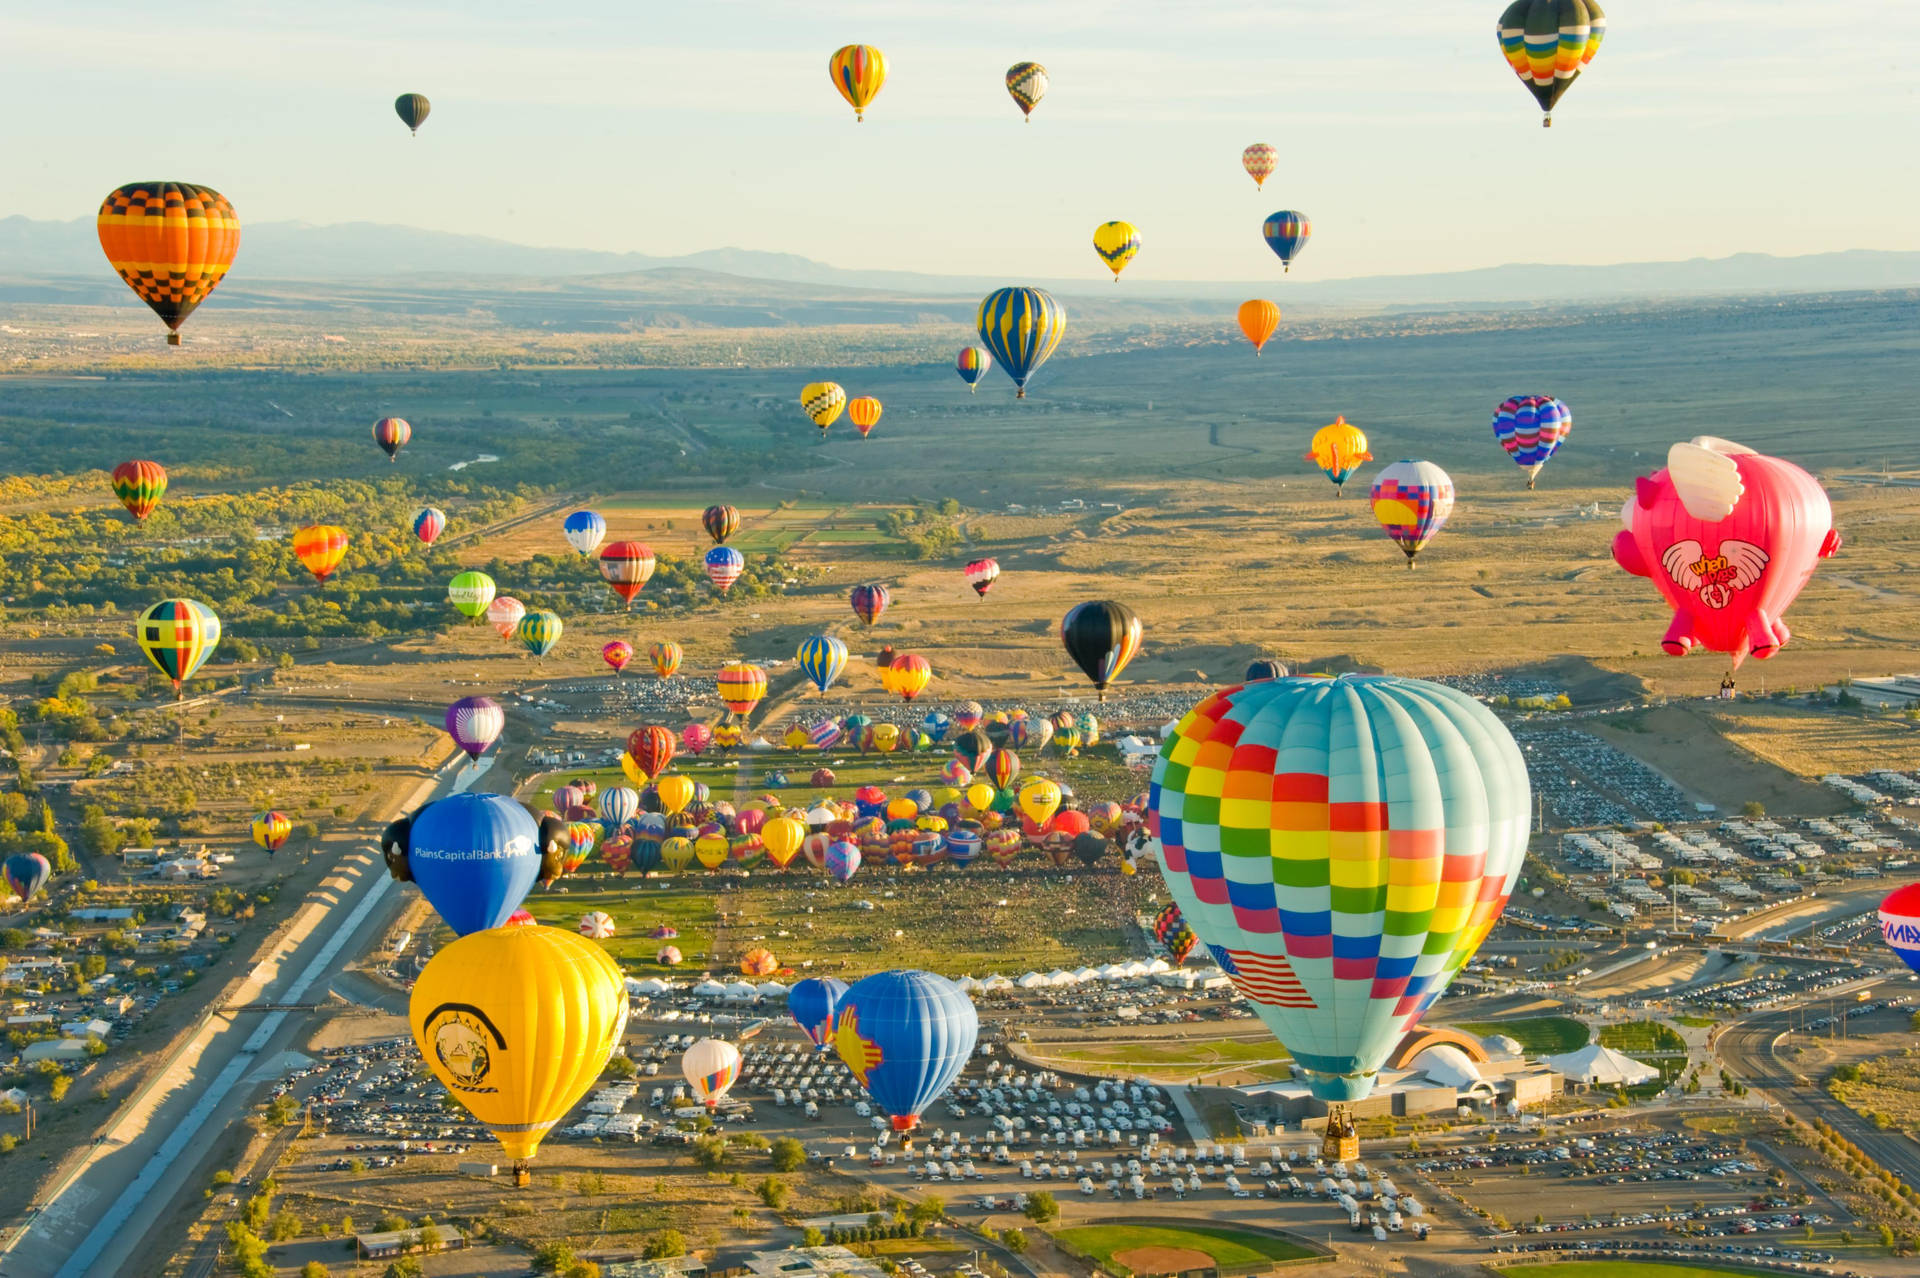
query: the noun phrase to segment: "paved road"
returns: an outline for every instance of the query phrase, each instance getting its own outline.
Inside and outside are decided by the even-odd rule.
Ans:
[[[196,1031],[123,1107],[94,1148],[40,1203],[38,1213],[0,1254],[0,1274],[10,1278],[77,1278],[135,1270],[151,1233],[164,1223],[177,1197],[206,1183],[197,1167],[215,1146],[214,1135],[245,1115],[258,1086],[279,1074],[278,1058],[295,1047],[308,1026],[286,1011],[237,1014],[215,1007]],[[346,856],[300,908],[274,952],[254,968],[235,1003],[295,1003],[322,993],[337,974],[380,937],[406,899],[393,886],[376,849],[369,846]],[[420,788],[405,807],[411,808],[427,795],[462,791],[484,775],[492,759],[470,770],[462,757]]]
[[[241,1213],[239,1205],[225,1206],[185,1267],[185,1278],[211,1278],[217,1268],[226,1241],[225,1226],[227,1222],[238,1219]],[[300,1129],[297,1124],[279,1130],[245,1174],[248,1186],[231,1186],[226,1196],[233,1199],[235,1204],[243,1203],[278,1166],[280,1158],[291,1144]]]

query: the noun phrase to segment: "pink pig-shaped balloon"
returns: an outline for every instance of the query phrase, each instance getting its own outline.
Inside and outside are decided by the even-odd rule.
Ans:
[[[1772,656],[1791,636],[1781,617],[1810,577],[1818,559],[1830,556],[1841,546],[1826,493],[1810,475],[1795,465],[1718,438],[1702,436],[1670,448],[1667,469],[1636,480],[1636,497],[1622,509],[1624,528],[1613,541],[1614,559],[1628,572],[1651,579],[1675,611],[1661,644],[1669,655],[1683,656],[1697,646],[1728,654],[1735,669],[1749,652],[1761,660]]]

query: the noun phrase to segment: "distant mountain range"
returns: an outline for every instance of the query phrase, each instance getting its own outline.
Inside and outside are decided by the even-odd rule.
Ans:
[[[872,290],[929,300],[971,297],[1010,281],[995,278],[844,269],[792,254],[724,247],[676,257],[528,246],[490,238],[365,222],[321,226],[282,221],[246,226],[240,262],[244,272],[233,280],[450,283],[449,276],[471,283],[479,276],[527,280],[678,272],[682,281],[732,275],[742,302],[753,291],[749,282],[767,282],[771,300],[830,290]],[[1369,307],[1442,307],[1505,303],[1920,287],[1920,252],[1850,251],[1787,257],[1748,253],[1722,258],[1590,266],[1519,264],[1436,274],[1359,277],[1321,282],[1289,280],[1284,291],[1298,302]],[[48,297],[31,282],[78,276],[96,279],[104,268],[91,218],[58,223],[14,216],[0,219],[0,298],[17,301]],[[1245,297],[1247,282],[1127,282],[1136,298],[1213,299]],[[1063,293],[1116,300],[1103,279],[1029,281]],[[1543,296],[1542,272],[1551,272],[1550,297]]]

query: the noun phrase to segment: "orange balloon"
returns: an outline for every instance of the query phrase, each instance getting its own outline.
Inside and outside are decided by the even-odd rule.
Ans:
[[[866,438],[882,416],[883,407],[879,399],[869,396],[862,396],[849,401],[846,408],[848,417],[858,430],[862,438]]]
[[[179,326],[221,281],[236,256],[240,238],[240,222],[231,204],[214,189],[189,183],[141,182],[118,187],[104,199],[97,217],[97,235],[110,264],[133,291],[157,313],[169,329],[168,344],[179,345]]]
[[[1276,303],[1262,299],[1254,299],[1242,303],[1238,310],[1238,322],[1244,334],[1254,347],[1257,356],[1277,329],[1281,319],[1281,312]]]
[[[317,526],[298,529],[293,536],[292,542],[294,553],[319,582],[323,583],[342,561],[348,546],[348,536],[345,530],[336,526]]]

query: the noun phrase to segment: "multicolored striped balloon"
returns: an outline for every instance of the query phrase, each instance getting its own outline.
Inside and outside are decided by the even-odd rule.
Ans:
[[[166,491],[168,480],[167,473],[159,463],[147,460],[130,460],[115,467],[111,474],[110,485],[115,495],[137,521],[143,521],[157,506]]]
[[[1503,12],[1496,26],[1497,37],[1503,56],[1543,110],[1543,127],[1551,127],[1551,110],[1598,53],[1606,28],[1605,14],[1595,0],[1514,0]]]
[[[444,512],[435,507],[425,507],[415,513],[412,522],[413,533],[424,544],[431,546],[447,526],[447,518]]]
[[[1001,573],[1000,567],[995,559],[987,558],[968,563],[963,570],[966,581],[975,591],[977,596],[983,598],[989,591]]]
[[[527,612],[516,626],[515,637],[534,656],[542,658],[550,653],[560,640],[564,629],[562,619],[555,613],[548,611]]]
[[[412,432],[410,424],[406,420],[396,417],[388,417],[377,420],[372,427],[372,435],[375,442],[389,457],[390,462],[397,462],[397,454],[410,440]]]
[[[851,44],[836,50],[829,58],[829,75],[837,91],[856,110],[856,122],[864,122],[864,110],[883,87],[887,73],[887,62],[884,54],[877,47],[861,44]]]
[[[1348,1102],[1368,1095],[1386,1058],[1486,939],[1523,869],[1531,810],[1527,765],[1509,732],[1487,707],[1455,689],[1412,679],[1345,675],[1266,681],[1217,691],[1191,710],[1164,742],[1152,778],[1147,827],[1160,841],[1163,879],[1187,922],[1269,1030],[1288,1048],[1316,1097]]]
[[[850,604],[855,614],[869,627],[875,624],[890,603],[890,593],[884,584],[868,583],[854,586],[849,594]]]
[[[276,810],[264,812],[254,817],[251,824],[251,834],[254,842],[270,854],[277,852],[289,839],[292,831],[292,822],[285,814]]]
[[[313,525],[296,530],[291,539],[292,551],[319,583],[323,584],[341,563],[348,548],[349,537],[345,529],[337,526]]]
[[[976,327],[985,346],[1013,380],[1017,390],[1016,398],[1024,398],[1027,381],[1051,355],[1064,335],[1067,319],[1065,309],[1043,290],[1020,287],[998,289],[984,298],[977,312]]]
[[[671,641],[661,641],[650,645],[649,658],[659,678],[669,678],[677,672],[683,660],[683,650],[679,644]]]
[[[630,608],[634,599],[652,576],[656,565],[656,558],[649,545],[636,541],[620,541],[609,544],[601,551],[598,561],[600,573],[612,591]]]
[[[218,191],[197,184],[165,181],[132,183],[117,188],[104,199],[97,216],[97,234],[104,253],[124,282],[160,317],[170,331],[167,340],[170,345],[180,345],[179,327],[220,283],[231,266],[240,244],[240,223],[234,208]]]
[[[860,396],[849,401],[846,409],[848,417],[864,441],[878,423],[884,411],[881,401],[872,396]]]
[[[1290,270],[1290,264],[1304,249],[1311,237],[1311,220],[1305,213],[1283,209],[1268,216],[1262,228],[1263,237],[1270,248],[1283,263],[1283,273]]]
[[[1263,188],[1264,182],[1277,168],[1278,153],[1276,148],[1267,143],[1256,143],[1244,148],[1242,156],[1243,169],[1256,181],[1257,187]]]
[[[969,387],[971,393],[976,393],[978,383],[992,366],[992,358],[989,352],[979,347],[967,346],[960,349],[956,361],[956,372]]]
[[[833,719],[825,719],[813,725],[807,731],[808,740],[816,749],[825,750],[839,743],[843,735],[843,730],[839,722]]]
[[[1454,506],[1455,490],[1449,475],[1437,465],[1425,460],[1402,460],[1383,468],[1371,486],[1372,512],[1390,539],[1401,547],[1411,568],[1418,553],[1445,525]]]
[[[730,712],[743,718],[749,715],[767,693],[768,678],[764,670],[752,663],[736,661],[724,664],[717,677],[717,690],[722,702]]]
[[[1093,682],[1097,692],[1103,700],[1105,690],[1143,645],[1143,626],[1137,615],[1126,605],[1113,601],[1093,601],[1074,606],[1063,618],[1060,632],[1064,648],[1070,657]]]
[[[1570,433],[1572,426],[1571,413],[1565,404],[1552,396],[1528,395],[1509,398],[1496,409],[1492,425],[1496,439],[1517,464],[1527,470],[1529,490],[1533,489],[1538,473]]]

